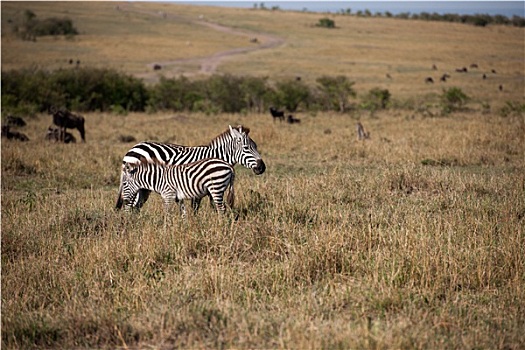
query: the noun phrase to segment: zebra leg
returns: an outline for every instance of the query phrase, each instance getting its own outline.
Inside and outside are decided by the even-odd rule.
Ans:
[[[202,198],[197,198],[199,199],[193,199],[191,200],[192,208],[194,213],[197,213],[198,209],[199,209]]]
[[[211,193],[208,193],[209,203],[210,201],[210,206],[214,209],[216,208],[214,202],[213,195],[212,197]]]
[[[210,194],[210,196],[215,204],[216,210],[217,210],[219,214],[224,214],[226,210],[223,200],[224,193],[213,193],[215,194]]]
[[[138,192],[130,195],[128,196],[130,197],[124,197],[123,200],[124,206],[124,210],[128,212],[134,211],[138,212],[140,211],[140,207],[134,205],[134,204],[136,201],[138,196]]]
[[[186,217],[186,209],[184,203],[184,201],[182,200],[180,200],[179,203],[181,214],[181,216],[184,220]]]
[[[141,209],[142,207],[148,199],[150,194],[151,194],[151,191],[146,189],[139,189],[139,190],[135,199],[132,205],[138,209]]]
[[[179,202],[179,201],[176,196],[175,196],[170,193],[161,193],[164,203],[164,207],[167,214],[168,213],[174,203]]]
[[[165,208],[166,214],[171,207],[173,203],[177,203],[178,201],[181,214],[182,218],[186,218],[186,209],[183,200],[179,200],[176,195],[170,192],[168,193],[161,193],[161,195],[164,201]]]

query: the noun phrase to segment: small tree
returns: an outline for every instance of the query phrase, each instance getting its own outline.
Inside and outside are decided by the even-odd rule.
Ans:
[[[242,89],[242,78],[228,74],[223,75],[214,75],[207,80],[207,97],[213,107],[213,113],[216,109],[218,112],[233,113],[237,113],[244,109],[246,105],[243,98],[244,96]]]
[[[319,23],[317,25],[318,27],[329,28],[335,28],[335,21],[325,17],[326,18],[323,18],[319,19]]]
[[[339,76],[335,77],[325,76],[321,76],[317,81],[324,105],[330,109],[336,109],[343,113],[346,110],[349,97],[355,97],[356,93],[353,89],[354,82],[349,81],[346,76]]]
[[[276,105],[280,105],[285,106],[287,110],[291,112],[295,112],[298,107],[300,103],[308,100],[311,94],[309,89],[302,81],[298,81],[294,79],[295,80],[289,80],[277,83],[276,96],[277,101],[274,101]]]
[[[456,87],[452,87],[448,89],[444,89],[441,97],[442,105],[442,109],[445,114],[461,109],[469,99],[469,98],[460,88]]]
[[[257,113],[261,113],[264,109],[265,102],[268,98],[269,93],[269,89],[267,85],[267,78],[249,77],[243,77],[242,81],[241,88],[244,94],[244,99],[247,109],[251,111],[255,110]]]
[[[377,87],[372,89],[368,93],[364,98],[362,105],[363,108],[368,109],[374,111],[380,109],[385,109],[390,101],[391,94],[388,89],[382,89]]]

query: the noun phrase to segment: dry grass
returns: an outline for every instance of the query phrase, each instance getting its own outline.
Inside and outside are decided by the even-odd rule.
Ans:
[[[389,89],[394,98],[402,100],[440,95],[444,87],[457,86],[478,103],[486,103],[494,108],[501,107],[507,100],[523,102],[525,45],[523,41],[525,29],[508,26],[491,26],[483,28],[470,25],[381,18],[359,18],[352,16],[331,15],[338,28],[331,30],[314,27],[323,14],[277,11],[268,11],[152,3],[64,2],[3,2],[2,7],[2,69],[22,68],[32,64],[52,69],[68,67],[67,60],[79,58],[86,65],[122,69],[140,77],[159,76],[159,72],[152,72],[152,64],[159,62],[166,63],[161,73],[167,76],[176,76],[183,73],[192,75],[199,72],[200,62],[169,64],[175,60],[200,58],[235,48],[255,47],[248,38],[259,37],[264,45],[264,33],[284,39],[284,44],[274,49],[257,51],[229,57],[218,67],[218,72],[245,75],[269,76],[273,79],[301,76],[306,83],[313,83],[321,75],[346,75],[354,82],[359,95],[377,86]],[[71,41],[64,39],[39,39],[36,43],[16,41],[10,33],[12,26],[8,21],[18,19],[26,8],[32,9],[40,19],[51,16],[70,16],[82,34]],[[232,28],[231,32],[217,31],[197,22],[201,19],[208,23],[217,23]],[[454,72],[456,68],[468,67],[475,62],[480,68],[470,70],[467,74]],[[452,75],[447,84],[439,83],[439,78],[446,72]],[[431,76],[436,84],[425,84],[424,79]],[[481,77],[484,72],[489,76],[484,82]],[[499,84],[504,86],[503,92],[498,91]],[[438,67],[437,71],[432,70],[433,63]],[[498,74],[491,74],[493,68]]]
[[[442,86],[420,84],[435,62],[440,72],[473,62],[499,70],[483,87],[476,73],[452,77],[474,99],[466,112],[432,119],[417,111],[398,109],[369,115],[299,114],[301,125],[273,123],[269,115],[135,114],[124,116],[94,113],[86,116],[87,142],[68,146],[43,141],[51,116],[41,114],[22,131],[32,140],[24,144],[2,140],[2,286],[2,348],[362,348],[519,349],[525,344],[525,261],[525,119],[516,116],[504,118],[480,108],[479,101],[495,106],[508,100],[523,101],[523,39],[523,29],[504,27],[479,28],[439,23],[335,17],[338,29],[329,32],[312,27],[320,15],[135,3],[126,5],[153,11],[162,9],[186,19],[200,16],[245,30],[262,31],[285,38],[286,43],[277,49],[242,55],[218,67],[221,72],[268,74],[279,77],[301,75],[307,82],[322,74],[347,74],[356,80],[359,94],[376,85],[387,87],[395,98],[420,99],[440,93]],[[182,222],[175,208],[172,215],[164,215],[159,195],[153,196],[139,215],[114,211],[122,156],[133,144],[119,141],[124,136],[185,144],[202,144],[227,128],[228,123],[249,126],[267,165],[267,172],[259,178],[243,168],[237,168],[235,213],[220,219],[205,203],[197,216]],[[236,47],[249,44],[239,36],[208,32],[185,21],[163,22],[161,17],[117,12],[114,3],[62,3],[58,5],[30,3],[38,16],[67,13],[85,34],[74,41],[17,42],[4,31],[5,19],[23,3],[2,2],[2,69],[30,65],[37,53],[44,67],[57,68],[62,57],[78,56],[89,65],[105,64],[142,75],[146,63]],[[356,142],[355,124],[358,119],[371,131],[371,140]],[[499,92],[494,87],[501,83],[512,88]],[[391,82],[383,82],[386,71],[394,76]],[[184,51],[185,37],[195,43]]]
[[[2,142],[2,345],[6,347],[138,347],[381,348],[519,348],[523,343],[525,190],[523,137],[525,130],[523,118],[508,119],[471,114],[436,119],[410,118],[385,113],[363,122],[373,132],[371,141],[356,142],[352,117],[335,115],[303,116],[301,126],[274,124],[269,116],[141,115],[87,115],[88,143],[73,145],[48,144],[40,137],[50,118],[44,115],[28,124],[29,143]],[[269,170],[260,178],[239,167],[237,177],[237,220],[228,217],[221,219],[205,204],[198,215],[183,223],[177,213],[164,217],[159,196],[153,196],[139,216],[113,211],[121,156],[132,144],[117,143],[120,134],[191,144],[201,144],[223,130],[228,123],[250,125]]]

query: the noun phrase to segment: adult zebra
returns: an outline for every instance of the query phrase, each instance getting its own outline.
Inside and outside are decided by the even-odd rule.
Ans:
[[[224,196],[225,191],[229,188],[228,205],[233,208],[234,193],[233,186],[235,174],[233,166],[221,159],[209,158],[187,164],[177,165],[169,165],[143,160],[137,164],[127,163],[124,167],[125,182],[123,186],[122,195],[124,203],[132,203],[139,189],[146,189],[157,192],[162,196],[166,209],[176,202],[180,205],[182,217],[186,217],[186,210],[184,204],[184,199],[201,200],[204,196],[209,195],[215,204],[217,211],[221,214],[225,213]]]
[[[123,158],[123,162],[120,185],[116,208],[119,209],[123,206],[122,188],[126,180],[125,173],[126,164],[137,164],[144,160],[149,163],[156,162],[162,164],[175,165],[186,164],[199,160],[209,158],[214,158],[221,159],[233,166],[238,163],[252,170],[257,175],[263,174],[266,168],[265,164],[257,150],[257,145],[249,136],[250,129],[241,125],[233,128],[229,125],[229,129],[217,136],[207,145],[192,147],[172,144],[168,144],[153,142],[142,142],[132,147]],[[130,205],[136,209],[140,209],[148,199],[151,190],[139,188]],[[194,199],[192,203],[194,210],[197,210],[200,204],[200,199]]]

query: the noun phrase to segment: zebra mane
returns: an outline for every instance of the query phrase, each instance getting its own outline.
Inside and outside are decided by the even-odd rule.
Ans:
[[[249,134],[250,130],[248,127],[245,127],[241,125],[239,125],[235,128],[239,130],[239,132],[244,133],[247,135]]]
[[[163,166],[164,164],[165,163],[161,160],[157,158],[151,158],[148,160],[147,158],[143,157],[141,157],[140,160],[140,164],[136,164],[138,165],[142,165],[153,164]]]
[[[219,140],[224,139],[229,137],[230,133],[229,127],[228,129],[211,140],[209,144],[210,146],[216,144]],[[240,125],[237,126],[232,128],[237,130],[241,133],[245,133],[243,134],[249,135],[250,129],[247,127]]]

